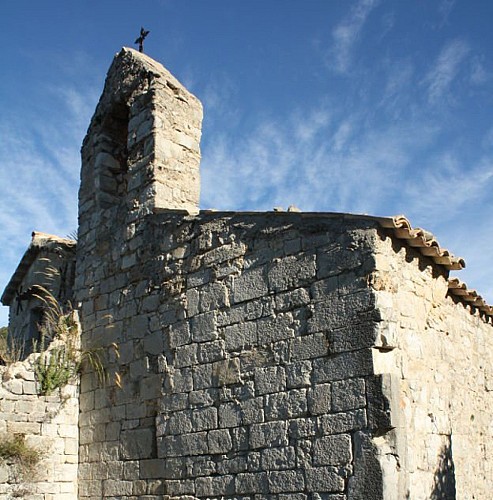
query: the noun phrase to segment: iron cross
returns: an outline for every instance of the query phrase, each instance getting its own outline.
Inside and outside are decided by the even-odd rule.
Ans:
[[[147,31],[142,27],[141,26],[140,35],[137,39],[136,39],[134,43],[139,44],[139,52],[143,52],[144,44],[144,40],[146,37],[146,36],[151,32],[147,30]]]

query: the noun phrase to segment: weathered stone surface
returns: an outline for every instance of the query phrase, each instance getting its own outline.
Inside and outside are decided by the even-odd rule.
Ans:
[[[351,447],[351,439],[349,435],[343,434],[341,435],[329,436],[314,440],[314,465],[318,466],[323,465],[341,465],[350,463],[352,458]]]

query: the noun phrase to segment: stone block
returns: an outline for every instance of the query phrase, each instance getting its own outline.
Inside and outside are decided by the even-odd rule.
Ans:
[[[166,386],[170,388],[173,392],[178,393],[182,393],[189,392],[193,390],[193,373],[191,367],[176,369],[168,372],[168,376]]]
[[[232,384],[236,384],[241,381],[240,362],[239,358],[229,358],[213,363],[213,379],[214,385],[221,387]]]
[[[195,483],[196,487],[195,494],[200,497],[211,497],[228,495],[232,495],[235,493],[234,476],[228,475],[215,477],[201,477],[196,479]]]
[[[364,409],[360,409],[339,413],[323,415],[319,417],[319,427],[322,434],[335,434],[364,429],[367,425],[366,412]]]
[[[208,433],[208,443],[209,453],[214,454],[227,454],[232,448],[232,442],[230,434],[227,430],[213,430]]]
[[[306,283],[316,275],[316,262],[314,254],[302,254],[300,255],[286,257],[277,261],[272,264],[268,272],[268,281],[270,289],[276,292],[298,287]]]
[[[282,313],[274,317],[260,319],[257,323],[257,336],[259,345],[265,345],[274,342],[295,337],[295,326],[292,315],[289,311],[288,313]]]
[[[235,482],[235,492],[238,494],[255,494],[256,496],[261,493],[267,493],[269,490],[269,484],[268,477],[266,472],[261,472],[257,473],[241,473],[236,475]]]
[[[300,470],[287,470],[283,471],[273,471],[268,474],[269,486],[269,490],[271,493],[292,492],[299,492],[305,490],[305,480],[303,472]]]
[[[234,279],[233,286],[233,299],[234,303],[237,303],[261,297],[268,294],[268,289],[266,277],[265,277],[263,268],[260,267],[247,270],[240,276]]]
[[[330,412],[331,408],[331,384],[321,384],[315,385],[312,389],[308,391],[308,408],[312,415],[317,415],[322,414]]]
[[[157,355],[163,352],[164,348],[164,339],[161,330],[145,336],[143,343],[144,345],[144,351],[149,354],[153,355]]]
[[[338,354],[325,358],[320,358],[313,360],[313,378],[316,383],[320,383],[357,377],[363,377],[372,373],[373,369],[373,362],[371,349],[364,349],[356,351]]]
[[[261,463],[262,469],[266,471],[277,470],[292,469],[296,468],[296,455],[294,447],[290,446],[291,447],[273,448],[268,448],[261,451]],[[292,490],[283,490],[287,492]]]
[[[224,359],[225,355],[224,348],[224,340],[217,340],[212,342],[206,342],[199,344],[198,349],[198,359],[200,363],[210,363]]]
[[[313,314],[308,323],[309,332],[320,332],[329,331],[334,329],[346,327],[352,324],[363,323],[367,321],[378,321],[380,317],[378,312],[375,308],[375,298],[373,293],[367,289],[354,293],[342,296],[335,292],[326,295],[323,300],[314,304]]]
[[[194,316],[199,313],[199,309],[200,295],[197,289],[189,289],[186,293],[186,306],[187,316],[190,318]]]
[[[301,361],[286,365],[287,388],[297,388],[306,387],[311,384],[311,374],[312,366],[310,361]]]
[[[300,390],[293,390],[286,392],[270,394],[265,397],[265,407],[264,409],[266,420],[278,420],[295,418],[305,416],[307,413],[307,400],[305,388]]]
[[[342,465],[350,463],[352,458],[351,445],[351,437],[346,434],[339,434],[337,435],[323,437],[315,440],[313,450],[313,462],[315,466],[326,465]]]
[[[364,379],[358,378],[356,379],[352,379],[337,381],[332,383],[332,412],[340,412],[364,407],[366,403],[365,384]]]
[[[191,455],[200,455],[208,453],[207,438],[207,432],[199,432],[197,433],[166,436],[158,439],[158,446],[159,456],[166,457],[179,457]]]
[[[325,356],[328,354],[329,348],[329,343],[326,334],[322,333],[315,333],[315,334],[298,337],[292,340],[292,360],[301,360],[315,358]]]
[[[290,291],[276,294],[275,299],[275,305],[276,311],[282,312],[305,306],[310,303],[310,296],[308,291],[304,288],[300,288]]]
[[[203,286],[200,291],[200,310],[203,312],[218,310],[229,306],[229,292],[226,286],[220,283],[210,283]]]
[[[218,326],[223,326],[232,325],[238,323],[242,323],[246,321],[251,321],[267,315],[272,312],[268,304],[270,304],[270,297],[262,297],[262,298],[239,304],[232,306],[225,311],[220,311],[217,316],[217,322]]]
[[[278,366],[273,367],[261,368],[256,369],[254,378],[255,380],[255,388],[257,396],[286,390],[286,375],[284,367]]]
[[[331,353],[339,353],[349,351],[355,351],[364,348],[369,348],[375,345],[378,329],[375,322],[370,318],[368,322],[361,322],[358,318],[358,322],[329,332],[328,331],[329,349]]]
[[[287,446],[288,442],[287,429],[287,422],[281,421],[275,421],[277,422],[272,422],[256,424],[252,424],[250,430],[250,445],[253,449],[269,447]]]
[[[366,498],[369,500],[376,500],[384,497],[390,494],[400,498],[408,496],[408,492],[403,491],[403,487],[398,485],[390,491],[387,490],[384,495],[384,482],[382,476],[382,465],[375,454],[375,446],[370,436],[363,432],[357,432],[353,434],[354,444],[354,470],[352,476],[349,477],[347,490],[349,498]]]
[[[163,411],[177,411],[187,409],[189,403],[188,398],[188,394],[184,393],[179,393],[177,394],[164,394],[160,399],[160,409]]]
[[[155,447],[154,444],[154,437],[153,428],[147,429],[139,429],[123,431],[121,434],[121,440],[120,444],[122,457],[127,460],[132,459],[140,459],[151,458]]]
[[[141,461],[125,461],[123,465],[123,479],[135,481],[139,479],[140,475],[140,471]],[[162,477],[162,471],[160,477]]]
[[[22,388],[23,394],[28,395],[36,395],[37,393],[37,386],[36,382],[32,381],[23,381],[22,386]]]
[[[294,419],[289,421],[289,437],[295,439],[303,439],[312,437],[316,435],[317,431],[317,422],[315,418],[300,418],[298,419]]]
[[[175,351],[175,366],[178,368],[195,365],[198,363],[198,359],[197,355],[198,351],[198,347],[197,344],[190,344],[178,347],[177,347]]]
[[[193,367],[193,378],[194,390],[206,389],[213,386],[213,364],[209,363],[210,364],[199,365]]]
[[[189,494],[193,496],[187,498],[195,498],[194,494],[196,489],[195,481],[191,480],[167,480],[165,484],[165,490],[169,495],[173,495],[175,499],[176,498],[182,499],[184,494],[185,495]]]
[[[226,350],[231,351],[238,351],[246,347],[250,347],[256,345],[257,341],[257,327],[254,321],[249,321],[247,322],[243,322],[226,327],[223,332]]]
[[[307,490],[313,492],[343,492],[345,484],[344,478],[339,475],[336,468],[332,467],[316,467],[305,469],[306,485]]]
[[[197,407],[212,406],[218,398],[217,391],[216,389],[204,389],[206,390],[191,391],[190,389],[189,396],[190,407]]]
[[[264,397],[258,397],[256,398],[251,398],[240,402],[241,419],[242,425],[248,425],[254,423],[260,423],[264,421]]]
[[[229,474],[236,474],[247,471],[247,458],[244,456],[236,456],[230,459],[229,458],[221,460],[217,464],[217,473],[222,475]]]
[[[163,433],[168,435],[171,434],[175,434],[188,433],[193,431],[193,428],[191,415],[191,411],[186,410],[184,411],[178,411],[171,414],[167,420],[164,425],[164,429]]]
[[[192,422],[193,428],[195,432],[212,429],[216,429],[218,427],[217,410],[215,407],[209,407],[207,408],[198,409],[192,411]]]
[[[132,482],[128,481],[116,480],[108,479],[103,481],[103,493],[104,497],[131,496],[132,494]]]
[[[203,342],[215,340],[217,337],[216,325],[215,316],[215,311],[195,315],[191,320],[191,329],[192,339],[197,342]]]

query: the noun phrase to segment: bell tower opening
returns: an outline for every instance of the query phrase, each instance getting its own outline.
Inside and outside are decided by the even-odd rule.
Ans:
[[[129,116],[129,110],[127,105],[122,102],[116,102],[112,106],[110,111],[105,115],[101,125],[101,130],[95,145],[96,155],[95,167],[96,171],[96,185],[99,204],[101,208],[108,208],[116,203],[127,193],[128,153],[127,145]]]

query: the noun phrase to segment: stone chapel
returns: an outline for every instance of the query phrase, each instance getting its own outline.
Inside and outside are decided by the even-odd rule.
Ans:
[[[161,499],[312,500],[489,499],[493,488],[493,310],[479,294],[448,274],[466,264],[439,245],[432,233],[412,227],[406,217],[378,217],[340,213],[199,211],[202,104],[156,60],[125,47],[115,56],[83,144],[77,241],[37,232],[1,298],[10,308],[10,335],[29,341],[35,338],[44,311],[35,287],[47,288],[64,308],[68,303],[77,313],[82,349],[102,349],[109,381],[102,386],[90,367],[53,395],[40,395],[35,370],[36,351],[20,362],[0,368],[0,435],[22,434],[28,443],[46,450],[35,473],[16,481],[14,464],[0,461],[0,498],[13,498],[20,489],[32,500]]]

